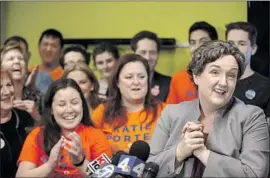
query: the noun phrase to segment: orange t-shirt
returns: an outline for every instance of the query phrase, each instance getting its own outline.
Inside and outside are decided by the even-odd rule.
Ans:
[[[166,102],[168,104],[177,104],[183,101],[189,101],[197,98],[197,91],[194,85],[194,84],[190,78],[190,76],[185,69],[174,74],[171,80],[169,93]]]
[[[47,71],[51,77],[51,78],[53,81],[57,80],[61,78],[64,72],[61,66],[58,66],[58,67],[51,71]],[[39,72],[40,71],[44,71],[46,72],[40,64],[38,67]],[[34,68],[35,67],[30,67],[32,68],[29,68],[30,73]]]
[[[112,151],[110,146],[107,140],[105,135],[103,134],[101,130],[90,127],[92,126],[79,125],[76,131],[80,136],[83,150],[86,159],[90,161],[95,159],[103,153],[105,153],[108,157],[112,157]],[[44,134],[42,132],[43,127],[37,127],[29,133],[26,139],[22,149],[18,161],[18,165],[22,161],[27,161],[33,163],[38,167],[48,161],[48,157],[41,146],[43,143],[43,139],[40,134]],[[69,158],[67,150],[62,149],[61,156],[58,165],[52,173],[51,173],[50,177],[75,177],[79,178],[84,176],[80,173],[79,169],[74,166]]]
[[[153,113],[149,113],[148,116],[147,115],[147,113],[145,109],[143,109],[137,112],[131,113],[127,113],[127,123],[119,128],[115,128],[112,124],[110,124],[103,122],[104,118],[104,104],[99,105],[94,111],[92,117],[95,127],[100,128],[107,134],[107,138],[112,146],[113,152],[118,152],[116,151],[122,150],[128,152],[130,147],[132,143],[138,140],[140,140],[149,141],[155,128],[158,119],[161,113],[161,112],[166,105],[165,103],[158,104],[157,115],[154,121],[149,125],[149,121],[153,118]]]

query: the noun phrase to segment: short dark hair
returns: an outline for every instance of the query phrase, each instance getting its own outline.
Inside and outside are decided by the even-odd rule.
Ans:
[[[79,86],[75,81],[71,79],[61,78],[61,79],[54,81],[49,87],[46,93],[44,103],[45,104],[44,113],[41,118],[44,123],[43,138],[43,146],[46,154],[49,155],[51,150],[56,143],[57,143],[61,136],[60,131],[61,133],[61,129],[59,126],[56,122],[54,117],[52,114],[52,107],[53,99],[57,91],[70,87],[76,90],[79,94],[82,101],[83,116],[82,117],[81,124],[87,125],[89,126],[93,126],[93,123],[90,117],[88,106],[84,96]]]
[[[51,37],[59,39],[61,48],[63,47],[64,43],[63,37],[60,31],[59,31],[55,29],[48,29],[44,31],[43,31],[39,39],[39,44],[40,44],[44,36]]]
[[[190,36],[192,32],[199,30],[203,30],[203,31],[207,32],[211,40],[218,40],[218,34],[215,28],[215,27],[208,23],[204,21],[197,21],[199,22],[195,22],[189,29],[189,38],[188,38],[190,41]]]
[[[26,39],[21,36],[20,36],[14,35],[16,36],[12,36],[6,39],[4,43],[4,45],[10,44],[13,43],[24,43],[27,51],[29,50],[29,46],[27,41],[26,40]]]
[[[242,75],[244,73],[245,67],[245,57],[239,50],[236,46],[228,42],[220,41],[208,41],[210,42],[206,42],[193,52],[192,60],[191,60],[188,66],[188,72],[193,81],[193,74],[195,75],[199,75],[204,71],[205,67],[207,64],[215,61],[221,57],[224,56],[228,55],[232,55],[236,60],[238,65],[238,73],[237,78],[239,79]]]
[[[93,52],[94,65],[96,65],[96,56],[105,52],[107,52],[111,53],[113,57],[117,60],[118,60],[120,55],[119,54],[118,48],[114,45],[110,43],[107,43],[103,42],[101,43],[97,46],[96,47]]]
[[[65,65],[64,62],[65,55],[70,52],[76,52],[80,53],[83,57],[86,64],[89,65],[90,61],[90,54],[88,53],[87,52],[84,46],[80,45],[75,44],[77,45],[72,45],[68,47],[63,49],[60,56],[60,60],[59,62],[62,68],[64,68]]]
[[[157,34],[153,32],[145,30],[143,30],[136,34],[135,35],[131,40],[131,48],[134,52],[136,51],[138,46],[137,45],[138,42],[143,39],[149,39],[155,41],[157,46],[157,50],[159,53],[161,44],[160,39],[159,39]]]
[[[257,30],[255,26],[248,22],[238,21],[240,22],[235,22],[227,24],[226,26],[226,30],[225,35],[227,40],[228,34],[231,30],[242,30],[248,33],[248,36],[251,43],[251,45],[255,45],[257,40],[257,36],[258,34]]]

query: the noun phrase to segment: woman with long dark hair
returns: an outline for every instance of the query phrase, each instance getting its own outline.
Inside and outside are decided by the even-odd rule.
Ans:
[[[60,79],[51,84],[45,96],[45,105],[44,114],[42,118],[44,125],[36,128],[29,134],[24,145],[18,161],[19,166],[16,177],[54,177],[58,176],[63,177],[65,176],[70,177],[74,176],[79,177],[85,177],[87,164],[92,160],[104,153],[111,157],[111,148],[104,135],[100,130],[94,128],[90,118],[87,103],[80,88],[74,80],[70,79]]]
[[[128,151],[130,145],[137,140],[149,140],[154,129],[157,119],[165,105],[151,96],[150,87],[150,80],[149,76],[150,72],[149,66],[147,60],[136,54],[127,54],[120,57],[113,74],[110,83],[108,100],[105,104],[101,104],[93,113],[93,119],[95,126],[100,128],[107,133],[107,137],[113,147],[113,151],[124,150]]]

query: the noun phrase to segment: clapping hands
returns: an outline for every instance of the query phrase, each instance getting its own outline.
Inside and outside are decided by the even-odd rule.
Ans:
[[[177,146],[176,157],[179,162],[181,162],[188,157],[192,155],[193,155],[199,159],[202,159],[206,157],[208,158],[207,153],[209,152],[206,147],[204,143],[205,143],[205,141],[203,133],[203,125],[199,123],[189,122],[187,122],[183,128],[182,130],[181,137],[179,144]]]
[[[71,132],[68,136],[69,140],[65,138],[64,137],[63,143],[64,141],[64,146],[63,148],[69,153],[69,157],[71,160],[73,164],[77,164],[83,161],[84,158],[82,146],[81,142],[80,137],[76,132]]]
[[[50,153],[49,159],[48,162],[51,168],[53,169],[57,166],[59,159],[61,155],[62,149],[66,150],[68,153],[69,157],[73,164],[77,164],[81,162],[84,158],[83,151],[81,144],[80,137],[76,132],[71,132],[66,138],[63,136],[62,136],[52,149]]]

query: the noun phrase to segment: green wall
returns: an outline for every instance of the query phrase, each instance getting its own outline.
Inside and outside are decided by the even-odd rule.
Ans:
[[[30,65],[35,65],[40,63],[37,45],[41,32],[47,28],[55,28],[60,30],[63,34],[65,38],[130,38],[139,31],[144,29],[154,31],[161,37],[167,37],[176,38],[177,43],[186,43],[188,39],[188,30],[191,24],[197,21],[203,20],[207,21],[216,27],[219,33],[220,39],[224,39],[225,24],[234,21],[247,20],[247,3],[243,1],[241,2],[8,2],[7,8],[6,25],[6,36],[17,35],[22,35],[28,40],[32,54]],[[170,50],[162,51],[157,66],[157,70],[164,74],[171,75],[175,72],[186,67],[189,61],[190,57],[188,48],[178,48],[175,50]],[[124,47],[120,46],[122,52],[130,49],[128,46]]]

